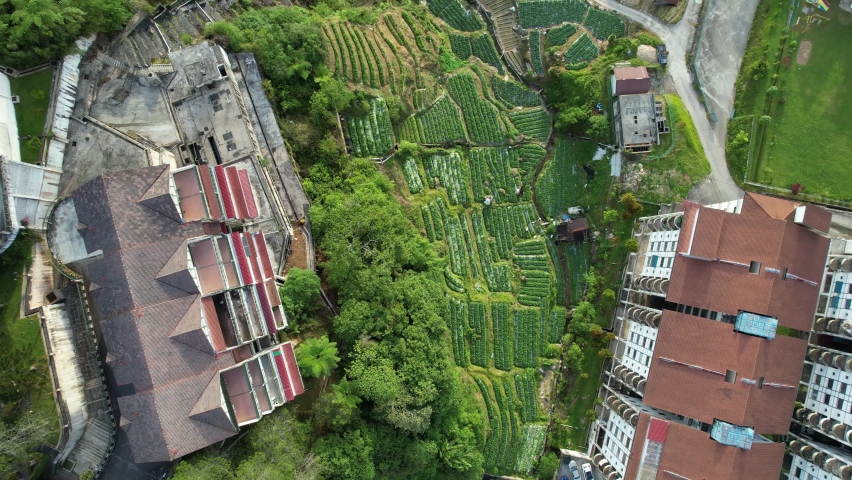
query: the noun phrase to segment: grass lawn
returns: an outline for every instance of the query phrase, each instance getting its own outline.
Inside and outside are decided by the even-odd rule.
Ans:
[[[10,78],[12,94],[20,96],[20,103],[16,104],[15,108],[19,137],[39,136],[43,134],[49,102],[53,73],[53,69],[49,68],[32,74],[17,78]],[[41,149],[40,145],[36,147],[29,146],[27,140],[22,140],[20,145],[22,161],[33,164],[39,161]]]
[[[46,354],[44,349],[37,314],[27,318],[18,318],[22,294],[23,270],[27,260],[19,257],[1,267],[5,275],[0,275],[0,304],[5,304],[0,313],[0,360],[1,364],[13,363],[18,366],[10,368],[26,370],[24,386],[28,392],[15,398],[4,399],[4,409],[0,411],[0,420],[5,422],[14,421],[20,415],[27,411],[32,411],[34,415],[42,415],[50,419],[56,425],[47,441],[54,444],[59,440],[59,424],[48,370]],[[25,237],[20,236],[4,256],[15,250],[15,243],[30,241]]]
[[[661,135],[661,145],[655,147],[654,152],[643,163],[647,173],[642,182],[634,188],[637,198],[656,203],[666,203],[684,199],[693,186],[710,174],[710,168],[694,125],[680,98],[672,93],[664,96],[667,105],[666,114],[675,118],[669,118],[671,133]],[[662,157],[654,159],[656,154]]]
[[[852,47],[852,15],[833,7],[827,12],[820,12],[830,19],[818,25],[814,23],[804,32],[797,35],[798,46],[793,53],[791,68],[783,72],[779,87],[781,91],[770,114],[774,121],[767,129],[758,175],[760,182],[786,189],[797,181],[806,187],[806,193],[829,196],[841,200],[852,200],[852,193],[848,186],[852,178],[852,165],[846,155],[852,145],[849,135],[852,124],[852,117],[848,114],[852,106],[852,91],[847,78],[852,71],[852,61],[845,47]],[[797,65],[796,58],[799,48],[807,41],[813,42],[807,65]],[[802,15],[799,30],[808,18]]]

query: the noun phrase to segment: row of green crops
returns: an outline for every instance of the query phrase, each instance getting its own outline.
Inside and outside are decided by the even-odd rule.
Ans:
[[[499,465],[507,469],[512,469],[514,466],[516,455],[514,447],[514,440],[518,426],[512,417],[510,408],[513,398],[511,395],[507,397],[501,381],[497,381],[492,385],[495,395],[497,405],[501,418],[501,432],[499,446],[501,453],[499,457]],[[512,390],[509,390],[510,395]]]
[[[353,82],[364,83],[366,79],[369,82],[369,77],[365,78],[365,69],[361,63],[361,59],[345,26],[339,23],[331,23],[330,28],[341,50],[341,55],[345,56],[351,66],[351,73],[350,77]],[[342,64],[343,76],[346,77],[346,63],[342,56]]]
[[[584,33],[569,48],[564,55],[566,63],[570,69],[579,69],[584,67],[598,56],[598,49],[594,42],[588,35]]]
[[[611,35],[618,37],[624,36],[626,26],[619,16],[593,8],[591,8],[583,24],[597,39],[602,40],[607,39]]]
[[[443,205],[443,198],[438,197],[429,203],[429,209],[431,220],[433,227],[434,236],[436,240],[444,240],[444,232],[442,211]],[[424,223],[425,221],[425,215],[424,217]]]
[[[414,115],[405,120],[397,129],[398,137],[402,140],[429,145],[449,143],[466,140],[464,124],[456,106],[448,97],[442,96],[430,107],[425,111]]]
[[[424,227],[425,232],[428,240],[432,242],[436,240],[435,231],[430,212],[428,206],[424,205],[421,208],[421,216],[423,221]]]
[[[521,423],[519,414],[515,411],[514,396],[514,388],[512,380],[508,375],[502,378],[503,393],[509,401],[508,410],[509,420],[512,427],[512,435],[510,445],[511,454],[507,459],[510,463],[506,464],[506,468],[514,470],[521,449],[522,437]]]
[[[485,208],[484,213],[485,222],[488,232],[495,238],[499,257],[505,259],[509,258],[509,251],[513,242],[513,237],[532,238],[532,222],[538,219],[531,204],[521,204],[516,206],[495,207]]]
[[[460,106],[471,140],[481,144],[498,144],[503,143],[505,136],[503,129],[497,117],[497,113],[491,103],[480,98],[477,93],[473,77],[468,74],[459,74],[448,78],[448,89],[451,96]]]
[[[514,340],[514,362],[516,366],[523,368],[533,368],[538,366],[539,338],[539,330],[540,312],[539,308],[526,308],[522,309],[514,310],[513,314]]]
[[[522,374],[515,375],[514,379],[518,397],[522,405],[521,412],[521,418],[524,423],[531,423],[537,420],[537,401],[536,380],[535,375],[531,370]]]
[[[539,95],[524,85],[513,81],[505,81],[495,75],[492,79],[492,86],[495,96],[510,108],[519,107],[533,107],[541,105],[541,99]]]
[[[540,163],[544,160],[547,152],[544,148],[536,144],[525,144],[512,151],[517,155],[510,159],[513,168],[517,168],[521,176],[524,187],[520,196],[520,200],[525,201],[532,201],[532,185],[535,172]],[[514,161],[517,157],[517,162]]]
[[[509,118],[521,134],[534,138],[542,142],[546,142],[550,136],[551,122],[551,118],[547,111],[541,106],[536,108],[523,110],[509,113]]]
[[[411,193],[415,194],[423,190],[423,185],[419,170],[416,161],[412,158],[408,157],[403,164],[403,171],[405,179]]]
[[[546,43],[548,47],[556,46],[560,46],[566,43],[569,38],[577,32],[577,28],[572,24],[569,23],[558,27],[553,28],[547,31],[546,36]]]
[[[467,185],[461,159],[459,155],[456,151],[452,151],[446,155],[436,154],[423,159],[424,167],[428,184],[432,188],[437,188],[442,187],[446,189],[450,203],[454,205],[461,204],[466,205],[469,201],[467,194]]]
[[[445,211],[445,209],[441,208],[441,213],[446,235],[448,249],[450,254],[450,260],[452,271],[456,274],[464,277],[468,276],[468,270],[462,230],[462,226],[456,216]]]
[[[550,311],[549,320],[547,341],[550,343],[558,343],[562,336],[567,315],[567,312],[565,308],[556,306]]]
[[[584,276],[588,271],[590,263],[590,242],[565,242],[563,248],[567,259],[568,267],[571,276],[570,281],[571,300],[575,302],[580,300],[585,284]]]
[[[530,270],[522,270],[521,275],[521,285],[519,293],[517,297],[519,304],[527,306],[539,306],[542,300],[547,298],[550,292],[551,284],[551,277],[549,267],[548,271]]]
[[[501,76],[504,72],[504,70],[497,51],[490,34],[484,33],[471,40],[471,46],[473,54],[487,64],[497,69]]]
[[[358,45],[362,54],[365,58],[370,74],[370,83],[373,88],[377,88],[377,79],[379,85],[383,86],[387,85],[384,75],[384,68],[375,52],[375,48],[372,43],[366,39],[363,32],[359,29],[353,27],[351,30],[353,37]]]
[[[551,266],[549,256],[545,255],[516,255],[513,256],[512,260],[514,264],[523,270],[530,271],[545,272],[549,273],[551,270]]]
[[[533,70],[536,75],[544,75],[544,66],[541,53],[541,42],[540,40],[541,36],[539,30],[531,30],[529,36],[529,43],[530,53]]]
[[[506,292],[510,291],[509,269],[507,265],[498,265],[494,263],[496,260],[496,246],[493,240],[488,239],[487,234],[482,215],[479,211],[474,210],[471,215],[481,267],[489,290],[493,292]]]
[[[481,148],[469,150],[469,161],[471,172],[471,183],[475,200],[482,202],[486,196],[490,196],[496,204],[517,202],[518,197],[515,190],[520,187],[520,179],[516,176],[512,176],[511,158],[514,151],[507,148]]]
[[[515,470],[527,474],[530,472],[543,448],[546,434],[546,427],[543,425],[523,425],[522,438],[518,452],[516,457]]]
[[[387,107],[383,98],[373,98],[371,102],[371,109],[368,115],[361,117],[351,117],[346,120],[355,156],[361,157],[386,155],[393,145],[393,132]]]
[[[458,216],[459,223],[461,227],[464,239],[466,250],[468,263],[473,277],[476,278],[482,278],[482,277],[477,266],[477,256],[475,252],[469,223],[465,213],[459,213]]]
[[[488,354],[487,325],[485,313],[485,304],[481,302],[470,302],[468,319],[469,325],[472,331],[470,340],[471,358],[471,363],[483,367],[488,367]]]
[[[545,169],[539,177],[536,187],[536,195],[539,205],[544,211],[548,218],[553,218],[567,211],[571,206],[576,206],[578,201],[582,198],[585,179],[585,174],[577,158],[577,154],[574,142],[560,136],[556,140],[551,159]]]
[[[433,14],[447,22],[450,26],[458,30],[465,31],[476,31],[484,28],[484,25],[476,14],[464,8],[458,0],[427,0],[427,4],[429,9]]]
[[[565,285],[565,278],[564,269],[562,265],[563,262],[560,259],[557,252],[557,248],[554,243],[549,237],[546,240],[547,249],[553,266],[556,279],[556,304],[562,306],[566,305],[566,301],[565,294],[566,290]]]
[[[544,244],[540,239],[536,238],[536,239],[520,241],[515,244],[513,248],[514,255],[543,255],[546,251]]]
[[[520,23],[522,27],[527,29],[541,27],[548,27],[566,22],[581,23],[586,13],[587,7],[581,0],[535,0],[533,1],[519,1],[518,4]]]
[[[414,38],[416,44],[420,50],[424,52],[428,52],[424,42],[422,34],[419,28],[415,23],[414,18],[407,12],[403,10],[402,15],[404,21],[411,31]]]
[[[500,455],[498,451],[500,446],[501,430],[500,412],[496,410],[493,403],[490,386],[486,386],[485,382],[477,377],[473,377],[485,402],[489,427],[486,440],[484,458],[484,465],[487,469],[492,470],[497,468]]]
[[[512,327],[509,315],[509,304],[505,303],[492,303],[491,307],[494,366],[499,369],[509,371],[512,367],[512,355],[511,351],[512,337]]]
[[[450,296],[447,308],[446,319],[448,325],[451,331],[453,354],[456,364],[461,367],[468,367],[468,362],[465,338],[467,330],[467,315],[468,311],[467,304]]]

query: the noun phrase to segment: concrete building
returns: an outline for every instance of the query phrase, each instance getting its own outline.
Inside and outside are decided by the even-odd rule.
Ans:
[[[630,153],[646,153],[651,151],[654,145],[661,143],[658,135],[668,133],[669,129],[666,124],[661,102],[657,101],[653,93],[621,95],[614,99],[614,113],[616,133],[620,148]]]
[[[590,428],[589,453],[608,480],[627,478],[657,479],[680,478],[778,479],[789,441],[790,479],[852,479],[852,341],[852,295],[852,240],[830,235],[833,214],[823,208],[747,192],[742,200],[708,207],[686,202],[675,211],[640,219],[633,235],[640,249],[629,257],[613,325],[616,336],[610,347],[615,356],[604,372],[598,421]]]
[[[614,67],[611,79],[611,87],[613,96],[641,94],[649,93],[650,89],[650,78],[646,67],[642,66],[638,67]]]

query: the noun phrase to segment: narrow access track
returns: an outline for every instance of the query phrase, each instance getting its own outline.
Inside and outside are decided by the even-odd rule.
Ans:
[[[701,0],[690,0],[685,13],[679,22],[673,25],[666,25],[651,15],[624,5],[614,0],[590,0],[600,7],[614,11],[640,24],[663,40],[669,52],[668,72],[672,77],[678,94],[681,98],[694,123],[705,153],[711,167],[711,173],[709,177],[692,188],[688,198],[706,204],[734,200],[743,197],[743,191],[736,185],[729,172],[725,157],[725,148],[717,139],[704,107],[693,84],[692,77],[686,65],[686,55],[690,47],[695,30],[701,5]]]

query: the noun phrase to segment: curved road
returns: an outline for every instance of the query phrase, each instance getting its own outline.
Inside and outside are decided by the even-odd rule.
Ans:
[[[690,190],[689,199],[705,204],[740,199],[743,193],[730,176],[725,158],[724,146],[717,139],[704,107],[693,84],[691,75],[686,64],[686,54],[690,47],[701,4],[700,0],[690,0],[685,13],[680,21],[673,25],[666,25],[654,16],[621,4],[614,0],[590,0],[603,8],[613,10],[626,17],[641,24],[663,40],[669,52],[669,62],[668,71],[674,82],[677,91],[693,120],[711,168],[711,175]]]

